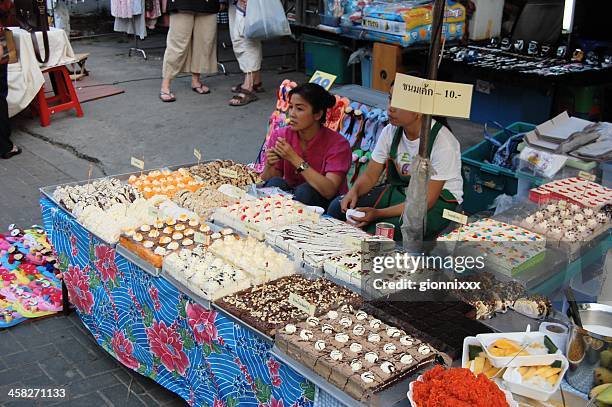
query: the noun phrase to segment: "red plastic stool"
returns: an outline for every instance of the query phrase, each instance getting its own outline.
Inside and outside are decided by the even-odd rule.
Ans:
[[[77,117],[83,117],[84,114],[74,88],[71,81],[69,72],[65,66],[50,67],[42,71],[48,74],[53,88],[53,96],[47,97],[45,94],[45,85],[43,84],[31,106],[33,115],[40,115],[41,126],[45,127],[51,125],[51,115],[65,110],[75,109]]]

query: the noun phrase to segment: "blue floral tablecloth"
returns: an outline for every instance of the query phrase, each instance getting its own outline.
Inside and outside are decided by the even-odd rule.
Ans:
[[[315,394],[315,385],[269,354],[270,346],[249,329],[233,322],[214,310],[209,310],[194,302],[162,277],[153,277],[97,239],[51,201],[44,198],[40,201],[45,229],[59,257],[70,300],[84,324],[102,347],[124,365],[154,380],[186,400],[189,405],[214,407],[255,406],[269,407],[312,406]]]

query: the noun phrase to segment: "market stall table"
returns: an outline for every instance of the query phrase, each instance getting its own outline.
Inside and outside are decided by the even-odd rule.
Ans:
[[[82,321],[102,347],[124,365],[156,381],[194,405],[218,405],[221,401],[226,405],[255,406],[282,401],[286,405],[311,406],[314,400],[315,386],[270,353],[271,346],[245,326],[233,322],[215,309],[207,309],[183,293],[162,277],[153,277],[95,237],[76,222],[74,218],[48,199],[42,198],[41,205],[45,227],[60,257],[66,283],[71,298]]]
[[[48,63],[40,64],[36,58],[30,33],[20,28],[11,27],[18,54],[18,62],[8,65],[8,94],[7,98],[10,118],[25,109],[34,99],[45,82],[43,71],[48,68],[65,65],[76,62],[75,55],[66,32],[60,29],[50,28],[48,33],[50,53]],[[39,44],[42,48],[42,33],[38,32],[37,36]],[[45,53],[43,48],[40,53]]]

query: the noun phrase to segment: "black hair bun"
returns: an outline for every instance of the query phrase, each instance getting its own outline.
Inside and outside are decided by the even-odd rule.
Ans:
[[[333,108],[336,104],[336,99],[333,95],[328,92],[326,92],[324,103],[324,104],[327,109],[329,109]]]

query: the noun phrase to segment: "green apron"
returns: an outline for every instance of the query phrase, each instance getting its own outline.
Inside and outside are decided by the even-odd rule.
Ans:
[[[376,208],[387,208],[399,204],[404,203],[406,198],[405,189],[409,184],[410,180],[410,176],[404,176],[399,173],[395,161],[397,155],[398,147],[404,132],[402,127],[398,127],[395,133],[388,158],[386,162],[386,169],[388,186],[386,187],[378,198],[374,206]],[[430,239],[435,237],[451,222],[441,217],[444,209],[454,210],[458,203],[454,195],[449,191],[443,188],[437,201],[433,207],[428,210],[426,221],[426,227],[425,238]],[[392,223],[395,227],[395,240],[402,241],[402,236],[400,227],[401,221],[401,216],[388,218],[381,218],[366,227],[366,231],[373,234],[376,230],[376,223],[383,222]],[[431,131],[427,147],[428,155],[431,156],[432,148],[439,131],[442,127],[442,123],[436,122]]]

